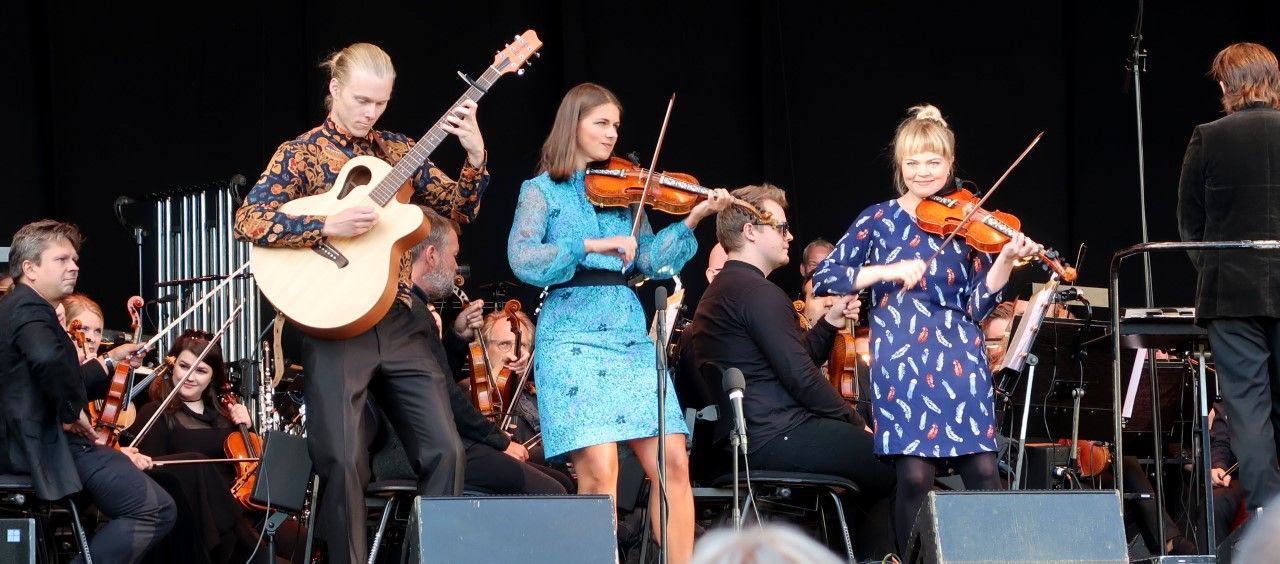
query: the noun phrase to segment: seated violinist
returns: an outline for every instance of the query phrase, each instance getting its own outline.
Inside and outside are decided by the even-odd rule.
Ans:
[[[834,245],[822,237],[818,237],[808,243],[803,249],[799,269],[801,277],[809,287],[808,291],[803,289],[800,299],[809,300],[812,295],[810,280],[812,276],[817,270],[822,261],[834,250]]]
[[[453,420],[465,451],[466,461],[464,488],[503,494],[565,494],[568,488],[550,473],[555,471],[527,463],[529,452],[520,442],[516,442],[476,408],[458,384],[447,384]],[[426,303],[450,295],[457,272],[457,255],[459,251],[459,224],[429,209],[422,208],[431,226],[428,237],[411,251],[413,292],[416,301],[422,302],[412,309],[425,315]],[[450,366],[445,347],[465,348],[483,326],[482,302],[478,300],[466,305],[452,324],[442,331],[431,316],[431,329],[426,336],[433,359],[446,369]],[[492,358],[495,372],[502,365]]]
[[[246,561],[255,551],[259,536],[252,518],[232,494],[232,487],[237,478],[237,466],[229,463],[207,463],[164,465],[164,461],[228,458],[224,444],[230,439],[243,443],[237,426],[241,424],[251,428],[254,422],[243,404],[220,402],[219,392],[227,382],[221,347],[217,342],[209,346],[212,335],[201,330],[187,330],[174,342],[167,354],[169,366],[156,369],[158,375],[148,386],[149,401],[139,408],[136,419],[122,434],[122,442],[128,442],[159,463],[147,473],[167,490],[177,503],[178,515],[173,532],[147,555],[150,562],[210,562],[214,564]],[[177,393],[163,408],[161,404],[185,375]],[[158,418],[138,441],[138,434],[154,416]],[[264,547],[257,552],[256,561],[267,561]],[[208,351],[200,362],[195,362],[207,346]]]
[[[99,305],[85,295],[77,292],[66,297],[61,301],[64,311],[66,328],[70,330],[73,326],[77,326],[84,338],[84,347],[77,347],[77,352],[81,362],[98,357],[98,348],[102,341],[104,326],[104,318],[103,313]]]
[[[865,529],[889,526],[889,497],[896,483],[892,467],[877,461],[872,450],[872,434],[863,417],[852,408],[817,367],[828,357],[837,329],[857,316],[859,302],[855,296],[841,296],[810,330],[802,333],[791,299],[766,276],[789,261],[788,248],[791,238],[785,213],[786,193],[777,187],[765,185],[740,188],[731,194],[772,215],[767,222],[735,206],[719,213],[716,225],[717,237],[728,253],[728,260],[704,294],[695,312],[691,339],[696,366],[714,365],[739,368],[745,376],[744,412],[747,430],[749,467],[753,470],[791,471],[838,475],[854,481],[862,491],[858,503],[879,517],[855,520]],[[729,439],[735,418],[727,396],[722,395],[714,439],[728,462],[732,452]],[[893,551],[894,536],[891,530],[879,530],[858,536],[868,542],[857,548],[859,553],[881,555]],[[715,389],[722,388],[719,381],[709,383]],[[720,376],[703,372],[712,379]]]

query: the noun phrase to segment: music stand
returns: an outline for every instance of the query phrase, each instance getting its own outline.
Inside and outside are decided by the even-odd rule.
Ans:
[[[1024,378],[1014,382],[1006,391],[1010,396],[1011,411],[1028,410],[1031,416],[1027,431],[1033,439],[1069,437],[1071,432],[1073,402],[1072,391],[1078,387],[1087,392],[1081,400],[1079,436],[1094,440],[1114,440],[1113,431],[1110,427],[1111,404],[1110,373],[1110,352],[1105,339],[1098,339],[1107,331],[1104,325],[1090,325],[1086,330],[1083,320],[1050,318],[1043,321],[1029,353],[1038,356],[1040,377],[1032,382]],[[1018,435],[1020,428],[1006,415],[1002,423],[1007,423],[1010,436]],[[1121,351],[1126,359],[1132,359],[1134,351]],[[1006,372],[1000,376],[1007,379],[1018,374]],[[1025,399],[1030,388],[1030,402]]]
[[[1122,425],[1119,401],[1121,386],[1121,367],[1120,357],[1122,332],[1125,328],[1120,319],[1119,270],[1124,259],[1133,255],[1161,251],[1271,250],[1280,250],[1280,240],[1238,240],[1234,241],[1165,242],[1147,243],[1135,245],[1119,250],[1112,256],[1109,273],[1109,303],[1113,305],[1111,309],[1111,317],[1113,356],[1114,424],[1116,435],[1120,434]],[[1210,476],[1210,451],[1208,443],[1208,432],[1207,401],[1203,393],[1207,389],[1204,357],[1206,353],[1204,343],[1198,337],[1190,344],[1200,358],[1199,387],[1200,427],[1204,443],[1201,455],[1205,493],[1205,507],[1212,507],[1212,484]],[[1117,487],[1123,494],[1123,442],[1117,442],[1114,469]],[[1209,510],[1205,512],[1208,547],[1210,554],[1216,553],[1215,524]],[[1157,490],[1162,492],[1163,483],[1162,472],[1156,472]],[[1159,538],[1164,538],[1164,520],[1157,520]],[[1164,504],[1162,496],[1157,495],[1157,511],[1163,514]],[[1130,324],[1130,334],[1140,335],[1139,329]],[[1152,385],[1157,387],[1159,378],[1151,378]],[[1161,454],[1158,447],[1155,452],[1157,463]],[[1153,397],[1159,397],[1158,390],[1153,390]],[[1196,327],[1192,324],[1181,323],[1185,326]],[[1162,543],[1160,548],[1162,555],[1164,551]]]

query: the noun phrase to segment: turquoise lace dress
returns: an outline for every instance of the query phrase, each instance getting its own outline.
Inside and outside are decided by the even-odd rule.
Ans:
[[[645,313],[632,289],[616,285],[553,288],[543,301],[537,322],[534,361],[545,453],[549,459],[586,446],[657,436],[657,385],[655,352],[645,324]],[[586,198],[582,172],[578,172],[565,182],[555,182],[545,173],[523,183],[508,243],[508,259],[515,276],[531,285],[545,287],[567,282],[581,269],[621,271],[621,258],[584,252],[584,240],[630,234],[633,216],[630,208],[596,208]],[[654,234],[646,218],[642,221],[636,258],[628,271],[628,277],[637,270],[653,279],[666,279],[677,273],[697,251],[696,237],[681,220]],[[688,433],[668,374],[665,411],[667,433]]]

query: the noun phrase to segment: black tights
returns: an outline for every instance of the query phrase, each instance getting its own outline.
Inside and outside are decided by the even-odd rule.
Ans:
[[[894,507],[894,518],[899,554],[907,554],[913,526],[920,509],[933,485],[938,469],[938,464],[947,461],[960,473],[966,488],[973,490],[989,490],[1002,489],[998,473],[996,452],[967,455],[948,459],[935,459],[913,456],[899,456],[895,461],[896,477],[896,497]]]

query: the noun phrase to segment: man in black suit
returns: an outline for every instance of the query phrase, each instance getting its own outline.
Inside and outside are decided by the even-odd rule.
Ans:
[[[0,303],[0,402],[4,414],[0,432],[0,472],[31,475],[38,497],[55,501],[85,489],[110,522],[94,535],[89,552],[98,562],[135,562],[172,527],[175,516],[174,502],[167,493],[141,471],[151,466],[150,458],[128,447],[117,450],[103,446],[84,411],[89,398],[105,397],[113,362],[126,362],[137,345],[125,346],[111,350],[106,359],[94,359],[79,365],[73,344],[56,319],[54,304],[73,291],[78,275],[79,231],[72,225],[43,219],[20,228],[13,238],[8,267],[17,284]]]
[[[1183,162],[1179,192],[1178,221],[1183,241],[1280,240],[1280,69],[1275,55],[1260,44],[1236,43],[1217,53],[1210,72],[1222,89],[1226,117],[1195,127]],[[1240,458],[1240,478],[1251,510],[1262,506],[1280,494],[1280,473],[1277,469],[1277,440],[1280,436],[1280,251],[1232,250],[1192,253],[1192,260],[1198,271],[1196,307],[1198,321],[1207,326],[1222,395],[1231,424],[1233,449]]]
[[[529,451],[520,443],[514,441],[476,408],[458,384],[450,382],[444,384],[449,396],[453,422],[465,453],[464,483],[466,488],[502,494],[565,494],[572,482],[550,469],[528,463]],[[424,206],[423,211],[431,226],[428,236],[412,251],[413,311],[427,319],[430,326],[426,343],[436,361],[447,373],[451,364],[448,358],[466,356],[468,343],[483,326],[482,302],[478,299],[465,306],[451,325],[444,328],[435,313],[426,311],[431,301],[446,297],[451,293],[458,268],[456,258],[459,251],[459,225]],[[495,373],[503,366],[496,357],[492,362],[492,369]]]

